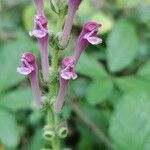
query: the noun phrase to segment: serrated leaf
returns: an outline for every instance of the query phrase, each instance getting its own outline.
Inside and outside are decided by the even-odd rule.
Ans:
[[[117,106],[116,110],[110,122],[110,130],[109,128],[110,135],[113,141],[115,146],[115,150],[126,150],[130,149],[135,150],[146,150],[150,149],[149,145],[150,137],[150,116],[149,118],[150,110],[150,105],[149,96],[148,96],[144,94],[140,94],[136,93],[137,94],[131,94],[127,95],[121,100]]]
[[[20,138],[20,133],[19,126],[17,124],[15,119],[13,115],[1,109],[0,110],[0,141],[5,145],[12,148],[17,146],[19,142]]]
[[[110,97],[110,96],[112,93],[113,89],[113,85],[111,81],[112,80],[107,79],[105,80],[96,80],[91,83],[88,87],[86,94],[86,98],[89,104],[91,105],[95,105],[105,100]]]
[[[6,95],[0,98],[1,99],[0,102],[0,107],[9,108],[7,109],[15,110],[29,108],[32,106],[32,98],[31,89],[27,88],[21,88],[23,89],[18,89],[9,93]]]
[[[138,71],[137,75],[143,78],[144,79],[149,80],[150,82],[150,61],[149,61],[141,67]]]
[[[83,54],[80,59],[77,65],[77,69],[76,67],[77,72],[81,74],[92,78],[96,78],[100,79],[101,78],[106,78],[107,76],[107,74],[102,65],[100,63],[99,64],[97,60],[85,54]]]
[[[128,22],[124,20],[120,20],[122,21],[117,22],[115,27],[112,31],[108,37],[107,42],[108,49],[107,50],[107,58],[109,70],[112,72],[117,72],[125,68],[131,64],[135,58],[138,50],[139,45],[138,40],[138,38],[133,25]]]

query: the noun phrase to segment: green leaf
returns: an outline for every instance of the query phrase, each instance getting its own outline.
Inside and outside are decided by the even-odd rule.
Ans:
[[[3,94],[3,92],[7,90],[13,86],[14,86],[19,83],[19,82],[25,78],[25,77],[21,75],[16,72],[16,68],[19,66],[20,60],[20,55],[24,52],[29,51],[31,49],[35,50],[35,45],[33,45],[33,42],[28,39],[22,32],[19,32],[15,41],[10,41],[7,43],[5,43],[0,52],[0,69],[1,67],[0,76],[0,82],[1,80],[0,89],[0,93]]]
[[[107,42],[108,49],[107,50],[107,54],[108,66],[111,72],[116,72],[121,70],[125,68],[131,64],[135,58],[138,50],[139,45],[137,35],[136,33],[133,25],[124,20],[118,21],[115,27],[112,31],[108,37]]]
[[[19,130],[19,126],[17,124],[15,119],[13,115],[1,109],[0,110],[0,141],[5,145],[12,148],[12,147],[16,147],[18,145],[20,138],[20,131],[22,130]]]
[[[150,148],[150,122],[150,116],[149,118],[150,110],[150,105],[149,96],[145,95],[147,94],[141,94],[137,93],[135,94],[130,94],[125,96],[118,104],[115,112],[111,119],[110,124],[110,130],[109,128],[110,135],[113,141],[115,146],[115,150],[126,150],[130,149],[135,150],[149,150]]]
[[[99,62],[98,64],[98,61],[92,57],[89,56],[85,54],[83,55],[82,55],[79,61],[76,69],[78,73],[79,73],[86,76],[93,78],[98,78],[98,79],[102,78],[106,78],[107,76],[107,74],[103,67]]]
[[[92,130],[87,127],[84,123],[77,118],[76,121],[77,127],[80,132],[80,139],[77,150],[78,149],[81,150],[94,150],[94,149],[98,150],[102,148],[102,144],[100,140],[96,137]],[[94,108],[90,106],[85,103],[84,104],[81,108],[80,108],[86,117],[87,117],[101,130],[106,134],[107,131],[108,121],[110,117],[110,112],[105,109],[106,110],[99,110],[98,108]]]
[[[97,10],[94,9],[96,8],[92,6],[92,4],[91,0],[86,0],[86,4],[85,2],[82,2],[78,11],[78,18],[76,18],[75,23],[76,25],[80,25],[81,26],[90,20],[93,21],[95,21],[101,24],[102,24],[102,28],[99,30],[100,31],[98,32],[103,34],[111,30],[114,24],[114,22],[113,17],[101,11]]]
[[[87,100],[90,105],[95,105],[105,100],[110,97],[110,96],[112,93],[113,89],[113,85],[110,79],[105,79],[107,80],[96,80],[92,82],[89,86],[87,90],[86,97]]]
[[[33,22],[34,18],[33,20],[36,11],[35,10],[33,5],[30,5],[24,9],[23,12],[22,17],[24,25],[27,31],[33,30],[32,29],[34,25],[33,26]]]
[[[102,24],[102,26],[100,30],[99,29],[99,33],[103,34],[106,33],[112,29],[114,25],[114,19],[113,21],[112,16],[109,16],[102,12],[96,12],[98,13],[94,13],[91,17],[90,20],[95,21],[101,24]]]
[[[62,113],[63,119],[69,119],[71,115],[71,110],[70,105],[66,104],[63,106]]]
[[[87,79],[83,78],[80,78],[74,82],[70,82],[73,83],[71,85],[74,92],[76,96],[80,97],[84,97],[87,89],[88,87],[89,81]]]
[[[127,93],[144,93],[149,94],[150,89],[150,85],[147,81],[141,80],[136,77],[132,76],[128,77],[120,78],[118,78],[115,79],[115,81],[117,85],[120,89],[122,92]]]
[[[23,89],[18,89],[9,93],[6,95],[0,98],[1,99],[0,102],[0,107],[3,107],[8,108],[12,110],[16,110],[20,109],[29,108],[31,107],[33,102],[32,103],[32,98],[31,89],[27,88],[21,88]]]
[[[138,76],[142,77],[142,78],[150,81],[150,61],[147,62],[147,63],[142,66],[139,70],[137,74]]]
[[[135,7],[139,5],[140,1],[141,0],[117,0],[117,2],[118,6],[122,8],[127,8],[125,7],[130,8]]]
[[[44,141],[42,137],[42,130],[38,130],[34,133],[36,134],[33,136],[29,150],[37,150],[42,148]]]

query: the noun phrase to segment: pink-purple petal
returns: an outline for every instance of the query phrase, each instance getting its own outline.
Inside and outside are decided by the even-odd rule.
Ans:
[[[18,67],[17,70],[17,72],[23,75],[28,75],[33,71],[29,68],[23,67]]]
[[[92,44],[93,45],[97,45],[101,43],[102,43],[102,39],[98,37],[94,36],[96,37],[89,37],[87,38],[88,42]]]
[[[29,33],[30,36],[35,36],[37,38],[44,38],[47,34],[47,33],[41,30],[35,30],[37,29],[34,30],[30,32]]]

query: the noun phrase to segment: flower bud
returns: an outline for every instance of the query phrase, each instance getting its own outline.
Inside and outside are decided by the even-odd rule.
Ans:
[[[67,127],[61,127],[58,132],[58,136],[61,138],[66,138],[68,134],[68,130]]]
[[[49,129],[50,130],[44,130],[44,134],[43,135],[46,140],[51,141],[55,136],[55,132]]]

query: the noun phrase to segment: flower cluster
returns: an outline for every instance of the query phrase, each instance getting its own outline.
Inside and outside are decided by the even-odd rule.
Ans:
[[[97,45],[98,44],[102,43],[102,39],[98,37],[97,36],[98,29],[102,26],[101,25],[96,23],[97,22],[89,22],[84,25],[80,35],[79,34],[79,38],[77,40],[76,45],[75,47],[73,56],[69,57],[63,59],[62,63],[62,67],[60,73],[60,87],[58,95],[55,106],[55,110],[58,114],[60,112],[64,101],[65,91],[70,80],[73,80],[77,78],[77,75],[75,71],[75,67],[79,59],[81,54],[86,48],[89,44]]]
[[[44,9],[43,0],[34,0],[35,6],[36,6],[37,14],[34,18],[34,29],[28,33],[30,34],[28,35],[36,37],[39,43],[40,48],[42,65],[42,69],[43,79],[46,81],[48,81],[49,77],[49,69],[48,50],[48,43],[49,35],[48,37],[47,23],[48,25],[47,19],[44,14]],[[42,103],[41,93],[39,85],[38,76],[38,70],[36,62],[35,57],[32,53],[27,52],[27,53],[22,54],[21,59],[21,63],[20,67],[17,68],[17,72],[18,72],[21,74],[26,75],[28,76],[30,81],[33,94],[36,104],[39,105]]]
[[[67,87],[70,80],[74,80],[78,77],[75,71],[75,68],[82,52],[84,51],[89,44],[96,45],[102,43],[102,39],[97,36],[98,30],[101,26],[102,25],[95,22],[89,22],[84,25],[82,30],[76,42],[73,55],[69,57],[65,57],[62,61],[61,70],[60,68],[59,82],[60,84],[58,94],[55,103],[54,108],[55,112],[59,113],[60,112],[64,102],[65,92]],[[49,70],[48,48],[49,37],[48,28],[48,22],[46,17],[44,14],[44,9],[43,0],[34,0],[35,6],[36,6],[37,14],[34,18],[34,26],[33,30],[29,32],[29,35],[37,38],[39,44],[41,56],[42,71],[44,82],[48,82],[50,77]],[[38,70],[36,62],[35,57],[32,53],[28,52],[21,55],[21,63],[20,67],[17,68],[17,72],[24,75],[28,76],[31,83],[31,86],[33,91],[33,95],[36,103],[39,105],[42,103],[41,94],[39,86],[38,77]],[[61,44],[62,48],[66,46],[69,40],[70,35],[73,24],[73,19],[78,8],[82,1],[83,0],[69,0],[68,5],[68,13],[64,25],[61,38],[58,44]],[[50,44],[53,45],[53,43]]]

